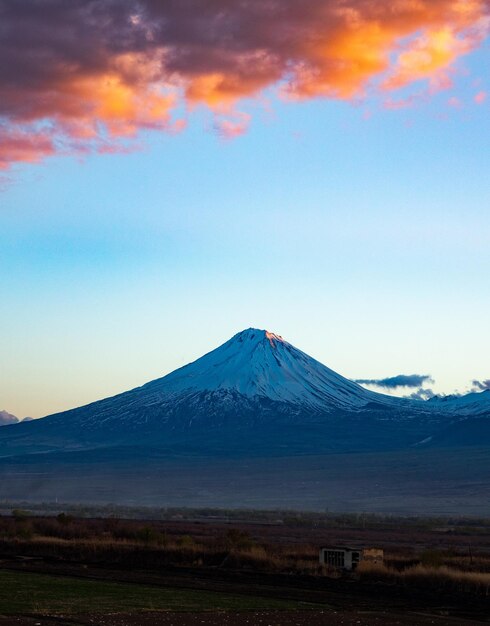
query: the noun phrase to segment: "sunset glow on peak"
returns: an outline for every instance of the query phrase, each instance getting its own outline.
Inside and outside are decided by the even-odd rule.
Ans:
[[[279,335],[276,334],[269,331],[265,331],[265,335],[266,337],[273,346],[274,341],[284,342],[283,338]]]

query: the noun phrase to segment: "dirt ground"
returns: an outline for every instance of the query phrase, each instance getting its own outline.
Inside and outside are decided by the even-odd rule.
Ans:
[[[101,615],[96,606],[90,614],[81,614],[67,618],[0,617],[0,626],[246,626],[399,626],[424,626],[431,625],[466,626],[490,623],[490,611],[485,600],[475,598],[468,601],[451,603],[447,597],[398,596],[389,585],[360,586],[340,581],[330,581],[327,590],[323,579],[303,581],[303,577],[289,577],[239,572],[211,572],[191,570],[160,572],[119,571],[102,568],[80,569],[78,565],[62,563],[33,563],[14,567],[76,578],[120,582],[207,591],[267,597],[325,605],[305,610],[205,610],[197,612],[155,612],[127,611]]]
[[[95,615],[79,616],[65,620],[64,618],[0,617],[0,626],[427,626],[431,625],[448,626],[474,626],[483,622],[456,618],[438,617],[413,613],[401,614],[374,612],[344,612],[324,610],[312,610],[310,611],[267,611],[176,613],[140,613],[99,616]]]
[[[124,583],[255,596],[315,604],[312,610],[303,610],[304,604],[299,605],[299,610],[214,610],[214,604],[210,611],[190,612],[133,612],[133,606],[117,607],[120,612],[102,615],[100,607],[90,604],[79,610],[92,612],[71,617],[0,617],[0,626],[315,626],[424,626],[431,625],[466,626],[490,623],[490,608],[487,612],[487,598],[455,598],[442,594],[426,593],[423,588],[410,593],[386,584],[362,583],[342,579],[336,580],[250,571],[238,571],[199,567],[173,567],[143,570],[119,566],[115,563],[86,563],[62,559],[38,558],[29,561],[7,553],[1,555],[0,562],[5,569],[83,579]],[[482,527],[474,537],[464,529],[443,527],[435,529],[403,528],[304,528],[282,524],[208,523],[184,520],[154,523],[169,536],[176,537],[189,535],[199,541],[210,541],[217,536],[225,536],[231,527],[241,529],[259,543],[278,546],[327,545],[340,542],[380,546],[395,556],[420,552],[427,548],[439,550],[458,550],[463,554],[469,545],[477,544],[483,559],[490,555],[490,530]],[[22,554],[29,554],[24,543]]]

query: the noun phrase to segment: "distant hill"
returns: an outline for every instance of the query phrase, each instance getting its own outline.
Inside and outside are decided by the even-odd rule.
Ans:
[[[15,416],[11,414],[4,410],[0,410],[0,426],[6,426],[4,425],[14,424],[19,422],[19,419]]]

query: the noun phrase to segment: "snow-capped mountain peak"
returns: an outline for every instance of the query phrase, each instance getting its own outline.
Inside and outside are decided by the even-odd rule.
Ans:
[[[278,334],[265,330],[250,328],[238,333],[225,343],[206,355],[160,379],[141,388],[159,394],[180,395],[184,393],[227,391],[235,392],[249,398],[253,397],[266,398],[273,401],[286,402],[317,410],[324,410],[332,408],[353,408],[365,405],[377,396],[336,373],[288,343]]]
[[[265,340],[268,340],[271,346],[274,347],[275,342],[279,342],[286,343],[284,339],[279,335],[267,330],[253,328],[251,327],[240,332],[235,335],[226,343],[235,342],[239,343],[250,342],[258,343]]]
[[[158,442],[187,441],[190,431],[196,432],[195,446],[219,442],[226,450],[230,440],[242,442],[246,448],[253,446],[258,433],[270,432],[270,445],[315,451],[319,436],[333,449],[381,449],[432,441],[431,437],[449,423],[471,415],[486,415],[488,392],[464,399],[427,402],[398,398],[370,391],[335,372],[289,343],[276,333],[251,327],[237,334],[220,346],[193,362],[161,378],[119,395],[10,429],[0,435],[0,452],[11,454],[13,449],[48,449],[52,446],[72,447],[121,443],[133,445],[134,441]]]

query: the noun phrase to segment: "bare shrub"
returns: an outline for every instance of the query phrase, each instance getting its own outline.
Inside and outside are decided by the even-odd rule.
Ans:
[[[467,572],[454,569],[446,566],[430,567],[420,564],[409,567],[402,571],[396,570],[385,565],[366,562],[361,562],[357,568],[357,572],[361,580],[378,580],[389,582],[394,582],[419,588],[425,590],[429,589],[437,591],[451,592],[490,596],[490,574],[481,572]]]

